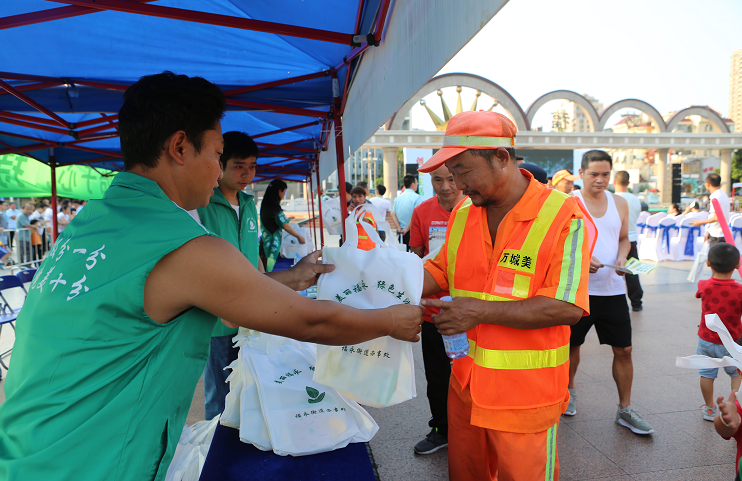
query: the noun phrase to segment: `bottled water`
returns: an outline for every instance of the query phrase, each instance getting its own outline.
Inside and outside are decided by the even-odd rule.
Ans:
[[[465,357],[469,354],[469,344],[466,332],[454,335],[442,335],[443,341],[447,356],[452,359],[457,359]],[[449,295],[441,298],[442,301],[450,302],[453,300]]]

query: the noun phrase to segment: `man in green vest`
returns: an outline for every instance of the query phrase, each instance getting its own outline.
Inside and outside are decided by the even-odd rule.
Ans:
[[[258,155],[258,147],[248,135],[242,132],[233,131],[223,134],[224,148],[220,160],[223,175],[207,207],[188,212],[210,231],[233,244],[248,260],[257,269],[264,272],[259,256],[259,245],[257,211],[253,196],[242,192],[252,181],[255,175]],[[232,339],[237,333],[238,329],[229,327],[222,322],[217,322],[212,333],[209,357],[204,371],[205,419],[212,419],[224,410],[225,398],[229,390],[226,380],[229,373],[223,369],[237,359],[239,349],[233,347]]]
[[[5,385],[6,400],[0,407],[0,479],[15,481],[97,480],[116,481],[164,480],[209,351],[209,341],[218,317],[253,330],[331,345],[353,344],[385,335],[417,342],[424,309],[418,306],[399,305],[377,310],[357,310],[339,303],[310,300],[294,292],[312,286],[320,273],[333,271],[333,266],[317,264],[317,251],[289,270],[262,275],[232,243],[213,235],[186,212],[207,206],[221,175],[220,162],[223,146],[220,121],[226,105],[222,90],[204,79],[165,72],[140,79],[126,91],[118,120],[125,171],[117,175],[102,199],[91,201],[60,235],[35,277],[18,320],[13,356]]]

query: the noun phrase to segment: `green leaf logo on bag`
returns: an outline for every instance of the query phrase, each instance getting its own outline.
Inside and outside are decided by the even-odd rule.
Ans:
[[[310,398],[308,401],[311,404],[315,404],[320,402],[324,399],[325,395],[325,392],[321,393],[317,390],[311,387],[307,386],[306,389],[307,393]]]

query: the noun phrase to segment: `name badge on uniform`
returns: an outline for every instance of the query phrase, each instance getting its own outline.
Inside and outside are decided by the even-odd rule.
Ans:
[[[531,253],[513,249],[505,249],[501,255],[498,264],[498,266],[532,274],[535,272],[535,266],[536,256]]]

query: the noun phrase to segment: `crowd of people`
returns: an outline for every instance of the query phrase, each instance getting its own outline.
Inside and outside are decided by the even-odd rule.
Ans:
[[[247,133],[221,131],[220,120],[226,106],[222,90],[203,79],[166,73],[141,78],[126,91],[118,122],[126,172],[118,173],[103,199],[90,203],[83,218],[70,222],[82,205],[64,201],[59,209],[60,237],[32,283],[24,309],[20,312],[12,366],[5,384],[6,401],[0,407],[0,472],[12,479],[108,479],[113,466],[124,466],[130,479],[164,479],[199,378],[204,375],[206,418],[223,411],[226,388],[224,368],[238,356],[231,342],[238,326],[306,341],[332,345],[352,344],[387,335],[409,342],[421,340],[432,429],[413,449],[422,456],[449,447],[449,476],[454,481],[558,479],[557,430],[561,415],[577,416],[577,371],[582,343],[594,325],[600,343],[611,346],[618,400],[615,423],[643,436],[655,430],[630,404],[633,376],[631,311],[642,311],[642,285],[620,269],[635,250],[637,203],[628,190],[628,174],[619,171],[614,178],[616,193],[608,192],[613,159],[600,149],[584,153],[579,174],[584,187],[575,190],[576,175],[562,170],[549,179],[541,168],[518,162],[513,145],[517,127],[504,115],[487,111],[464,112],[449,119],[442,146],[418,171],[430,174],[435,196],[425,201],[417,192],[418,178],[405,175],[403,191],[391,203],[382,184],[370,200],[368,184],[348,186],[350,212],[358,227],[360,249],[375,247],[367,228],[383,231],[381,223],[393,225],[408,250],[424,259],[423,305],[358,310],[333,302],[311,300],[297,294],[335,267],[318,263],[319,253],[311,254],[287,271],[273,271],[284,230],[302,241],[279,206],[288,186],[278,178],[269,184],[258,215],[254,198],[242,191],[254,179],[259,149]],[[698,286],[704,313],[722,312],[718,306],[726,301],[730,332],[741,333],[742,288],[730,276],[740,264],[738,251],[719,240],[708,252],[713,278]],[[714,372],[701,372],[701,388],[706,405],[703,411],[723,437],[739,437],[742,410],[732,397],[713,399]],[[35,244],[16,229],[48,229],[49,205],[8,205],[0,219],[8,222],[8,242]],[[468,334],[469,355],[451,362],[444,348],[443,335]],[[699,328],[698,351],[713,357],[725,354],[717,339]],[[97,454],[85,463],[78,463],[74,451]],[[733,389],[739,386],[738,373],[729,371]]]
[[[44,199],[34,204],[29,202],[21,203],[10,201],[0,200],[0,260],[3,268],[12,264],[33,266],[38,267],[52,244],[52,234],[54,213],[49,199]],[[78,212],[83,208],[87,201],[75,199],[60,199],[57,206],[57,229],[60,234]],[[14,260],[12,253],[17,250],[17,255]]]

